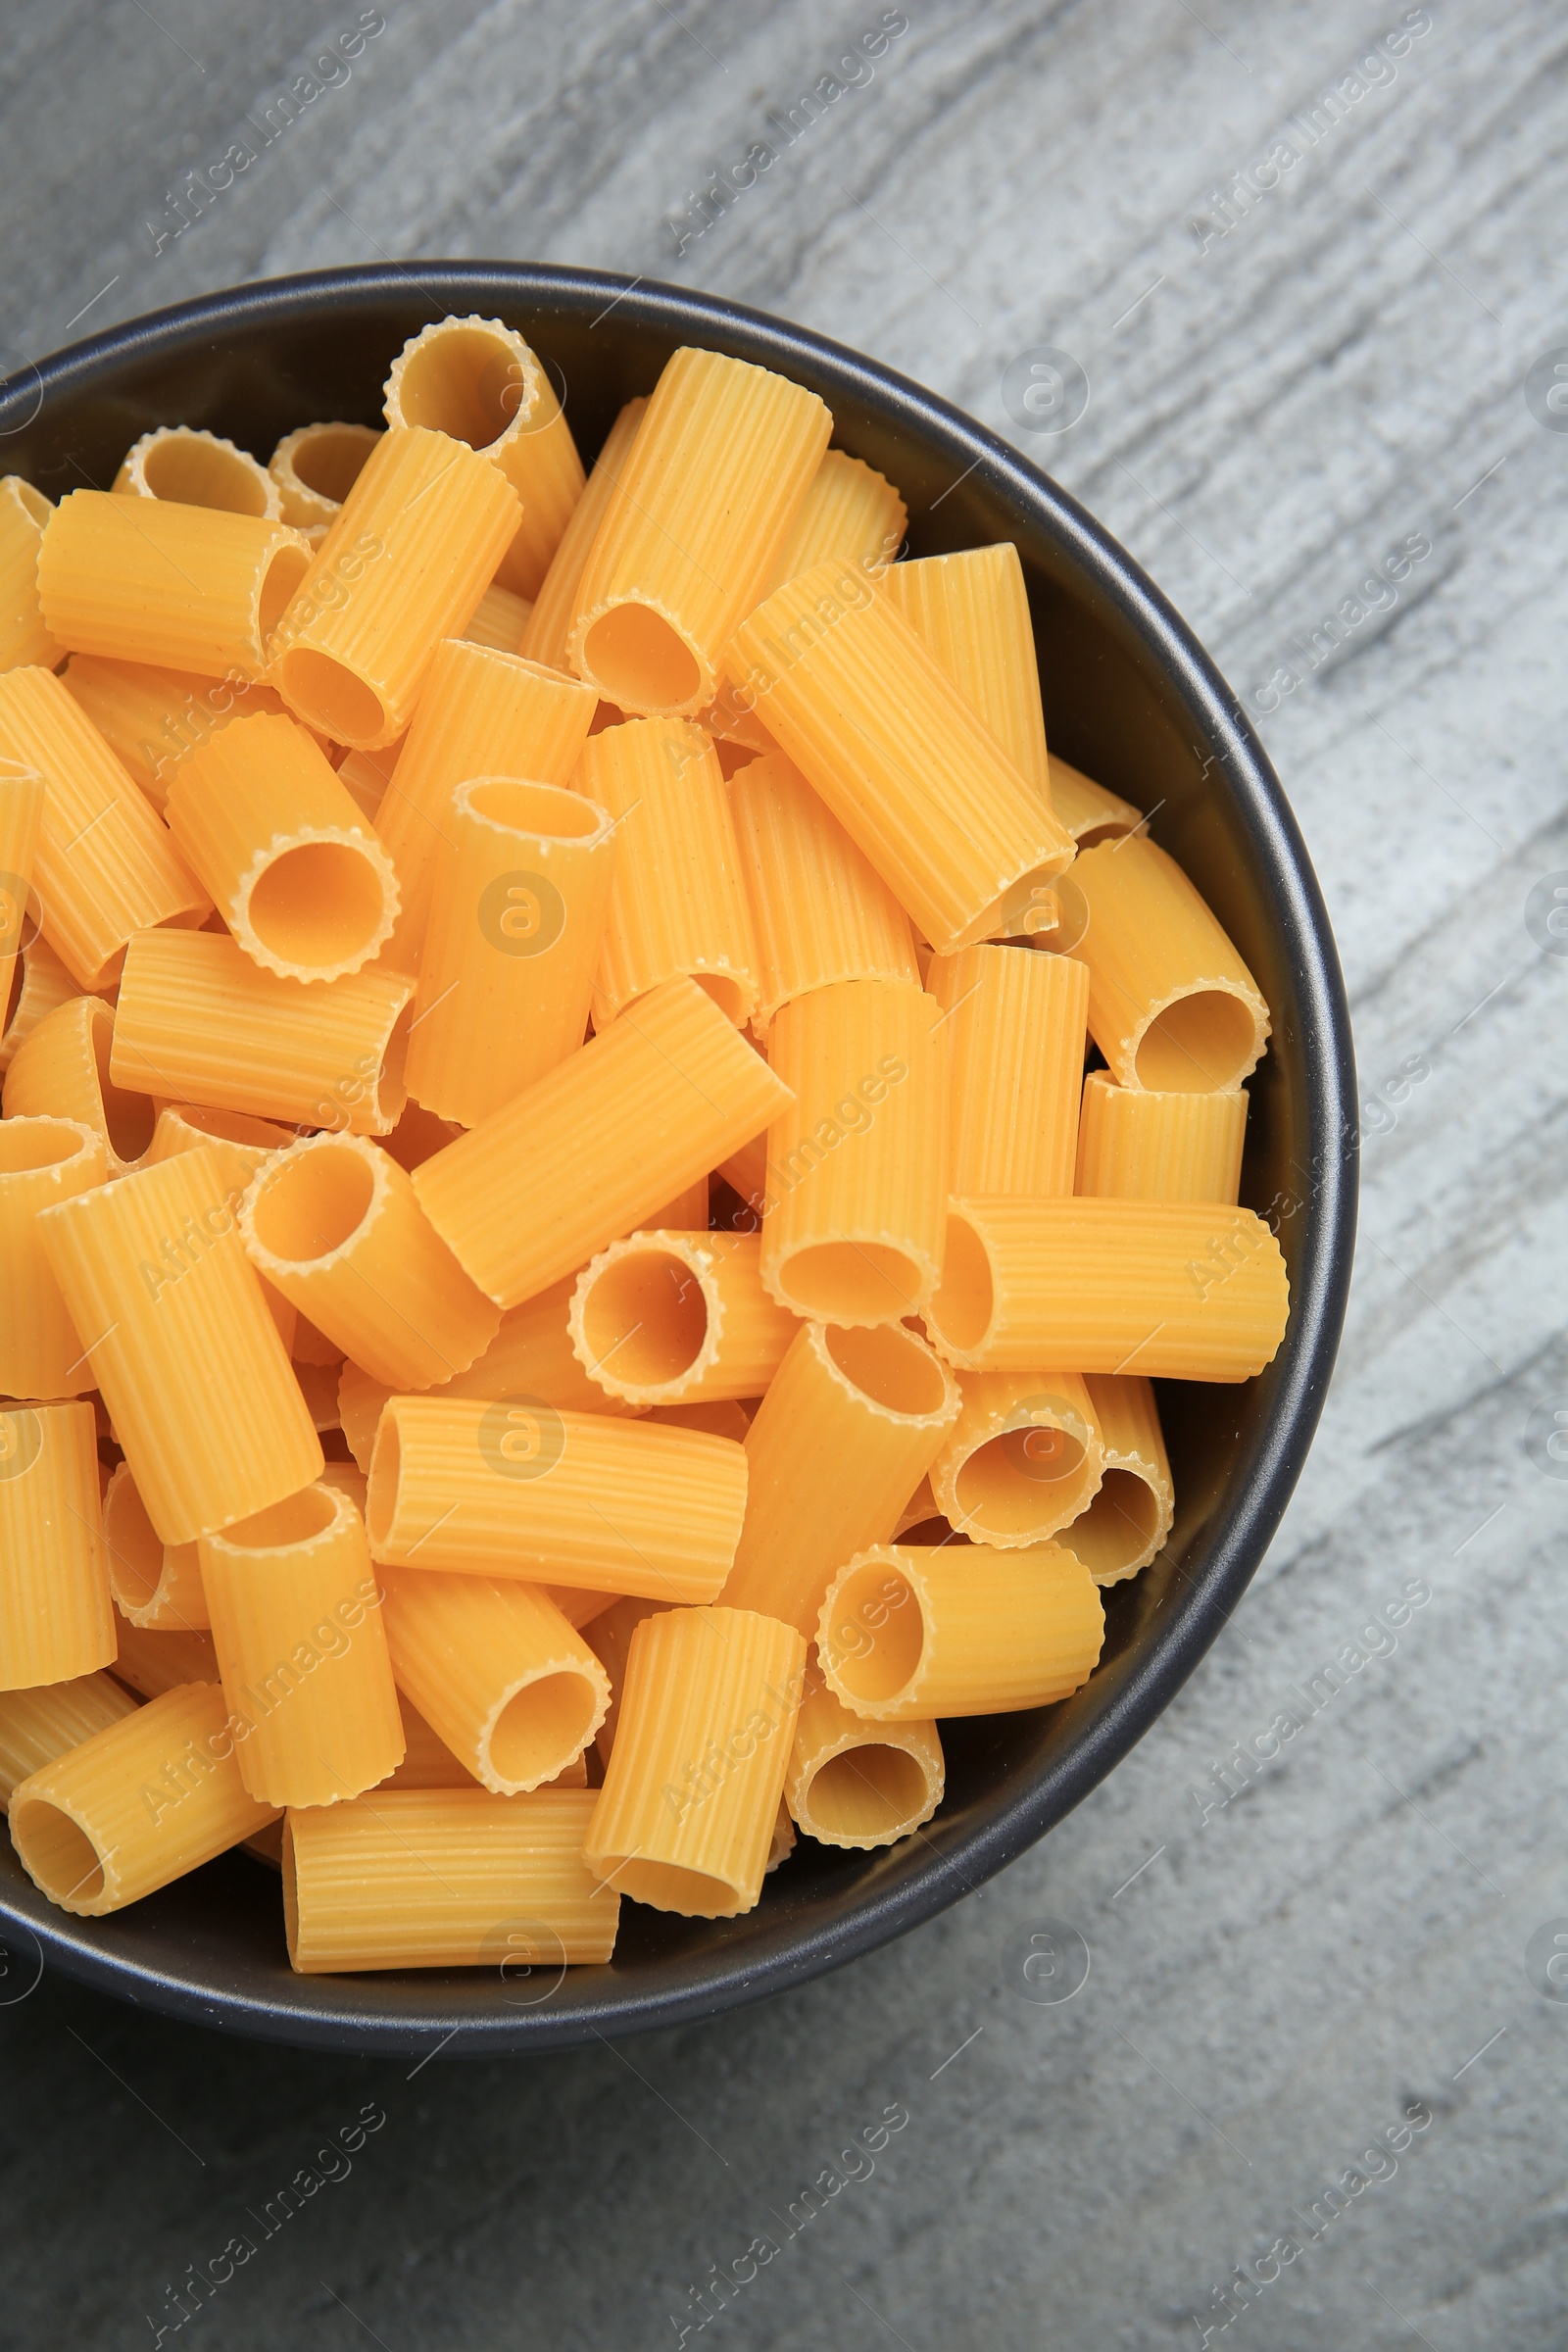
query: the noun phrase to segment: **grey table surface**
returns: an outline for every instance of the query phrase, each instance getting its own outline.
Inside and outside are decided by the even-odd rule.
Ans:
[[[1568,29],[1551,0],[1312,0],[873,6],[590,0],[332,9],[64,0],[12,17],[0,62],[0,186],[9,225],[6,365],[198,290],[324,263],[443,255],[577,261],[732,294],[859,346],[952,397],[1049,465],[1161,582],[1248,703],[1299,815],[1336,924],[1356,1020],[1364,1127],[1362,1231],[1347,1335],[1316,1450],[1249,1600],[1143,1744],[1051,1838],[945,1917],[843,1974],[713,2025],[524,2065],[333,2061],[185,2031],[53,1979],[1,2013],[4,2335],[17,2345],[136,2346],[176,2331],[175,2288],[363,2110],[385,2120],[185,2328],[224,2348],[660,2344],[987,2346],[1551,2347],[1568,2340],[1568,1999],[1544,1972],[1568,1914],[1562,1683],[1567,1466],[1549,1448],[1567,1385],[1563,951],[1547,920],[1568,855],[1561,682],[1568,381]],[[177,239],[170,192],[357,22],[370,33],[356,60]],[[1361,1639],[1344,1688],[1224,1804],[1216,1765],[1268,1728],[1412,1581],[1427,1594],[1398,1631]],[[1090,381],[1088,409],[1054,436],[1010,418],[1000,386],[1008,360],[1039,344],[1069,351]],[[843,94],[699,235],[694,191],[832,73]],[[1094,1966],[1072,2000],[1020,1999],[1005,1947],[1045,1916],[1078,1928]],[[829,2166],[843,2185],[726,2303],[698,2297]],[[888,2113],[907,2118],[872,2158],[839,2154]],[[900,25],[874,65],[839,62],[881,24]]]

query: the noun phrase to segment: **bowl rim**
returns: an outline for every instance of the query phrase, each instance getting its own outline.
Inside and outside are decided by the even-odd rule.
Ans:
[[[38,416],[50,395],[71,395],[139,357],[170,359],[236,323],[305,328],[316,316],[420,296],[434,317],[514,310],[600,319],[612,312],[787,372],[802,359],[945,454],[958,478],[973,472],[1045,530],[1072,569],[1154,662],[1221,765],[1231,807],[1267,872],[1292,962],[1300,1019],[1313,1040],[1298,1115],[1313,1180],[1298,1230],[1290,1325],[1274,1368],[1274,1408],[1250,1459],[1238,1465],[1192,1595],[1121,1677],[1112,1698],[1075,1740],[979,1827],[943,1835],[940,1817],[923,1837],[930,1855],[915,1878],[846,1897],[842,1914],[804,1929],[783,1910],[770,1937],[661,1963],[658,1984],[615,1986],[610,1970],[575,1972],[580,1991],[564,2009],[466,2001],[429,1980],[418,2019],[375,2007],[376,1979],[297,1979],[298,2001],[261,1997],[244,1987],[95,1944],[92,1922],[58,1912],[15,1870],[0,1879],[0,1936],[21,1932],[63,1974],[169,2015],[251,2036],[323,2048],[479,2055],[562,2047],[692,2022],[810,1981],[927,1921],[997,1873],[1069,1813],[1131,1749],[1196,1668],[1243,1593],[1274,1534],[1310,1446],[1333,1368],[1350,1281],[1357,1195],[1355,1076],[1348,1008],[1327,911],[1295,815],[1239,698],[1166,597],[1102,525],[1037,465],[957,407],[881,363],[808,328],[722,297],[619,272],[534,263],[438,260],[337,267],[226,288],[133,318],[24,367],[0,384],[0,449]]]

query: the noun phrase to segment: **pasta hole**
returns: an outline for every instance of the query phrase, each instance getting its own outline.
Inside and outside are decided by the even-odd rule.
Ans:
[[[811,1831],[847,1839],[885,1838],[924,1810],[928,1791],[925,1773],[918,1761],[906,1750],[875,1742],[853,1747],[825,1762],[810,1781],[803,1809],[808,1813]]]
[[[1140,1041],[1135,1060],[1139,1084],[1150,1091],[1200,1093],[1233,1090],[1251,1066],[1256,1052],[1256,1024],[1252,1010],[1244,1000],[1221,990],[1203,990],[1177,1000],[1151,1022]]]
[[[940,1365],[916,1336],[894,1324],[868,1328],[828,1328],[823,1342],[830,1360],[847,1380],[868,1397],[892,1411],[917,1419],[940,1413],[947,1398],[947,1385]]]
[[[57,1120],[41,1116],[0,1120],[0,1175],[25,1173],[69,1162],[83,1150],[81,1137],[74,1128]]]
[[[990,1326],[994,1311],[994,1288],[988,1255],[980,1236],[965,1218],[950,1215],[941,1279],[928,1311],[928,1321],[948,1344],[965,1353],[978,1347]]]
[[[44,1799],[33,1798],[12,1808],[10,1818],[11,1837],[27,1872],[51,1901],[80,1911],[89,1909],[103,1894],[105,1882],[101,1856],[90,1838],[68,1813]]]
[[[925,1640],[924,1620],[917,1594],[910,1581],[887,1560],[872,1558],[843,1578],[834,1604],[827,1634],[838,1681],[854,1701],[871,1705],[886,1703],[905,1690],[918,1670]]]
[[[481,451],[502,437],[515,420],[527,387],[526,373],[511,338],[479,326],[450,327],[409,355],[400,373],[398,394],[404,424],[435,428]]]
[[[237,1550],[260,1551],[290,1548],[313,1542],[336,1525],[341,1510],[338,1491],[314,1485],[223,1529],[215,1541]]]
[[[150,1147],[157,1120],[157,1109],[150,1097],[122,1089],[113,1082],[110,1071],[115,1017],[110,1007],[97,999],[97,1009],[89,1015],[91,1041],[106,1130],[112,1151],[122,1161],[137,1161]]]
[[[386,901],[385,881],[375,862],[350,843],[315,841],[282,851],[263,871],[252,887],[245,913],[260,942],[280,960],[302,966],[336,966],[366,952],[384,924]]]
[[[395,1417],[383,1409],[374,1433],[364,1512],[368,1541],[373,1554],[390,1536],[395,1516],[401,1462],[401,1441]]]
[[[274,1257],[295,1264],[306,1264],[339,1250],[356,1234],[371,1207],[375,1190],[375,1169],[368,1155],[351,1145],[329,1141],[281,1158],[270,1170],[253,1202],[252,1223],[258,1244]]]
[[[780,1285],[787,1289],[798,1311],[821,1320],[865,1323],[899,1317],[916,1306],[925,1282],[921,1270],[908,1253],[887,1245],[838,1242],[815,1245],[793,1253],[780,1270]]]
[[[1115,1577],[1143,1557],[1157,1537],[1161,1516],[1160,1500],[1152,1486],[1137,1473],[1117,1466],[1103,1470],[1101,1487],[1085,1510],[1060,1533],[1058,1540],[1095,1577]]]
[[[495,1777],[513,1785],[551,1778],[583,1750],[596,1710],[596,1691],[584,1675],[564,1670],[528,1684],[507,1702],[491,1732],[488,1756]]]
[[[291,461],[297,480],[318,496],[340,505],[354,485],[379,435],[364,427],[328,427],[316,430],[296,445]]]
[[[613,606],[587,630],[582,651],[583,666],[602,693],[623,710],[677,713],[693,707],[700,695],[703,677],[695,655],[673,626],[653,609],[633,601]]]
[[[198,1134],[273,1151],[294,1141],[291,1131],[250,1114],[201,1105],[178,1104],[170,1107],[180,1123]]]
[[[24,959],[23,954],[17,954],[12,966],[4,1008],[4,1017],[0,1024],[0,1039],[9,1034],[20,1004],[26,978]]]
[[[698,1871],[647,1860],[633,1860],[613,1873],[613,1884],[632,1900],[689,1917],[725,1917],[734,1915],[738,1899],[736,1887],[728,1882]]]
[[[975,1449],[961,1465],[955,1480],[955,1496],[959,1515],[984,1533],[1022,1537],[1058,1525],[1071,1507],[1070,1483],[1083,1475],[1086,1448],[1072,1434],[1047,1424],[1008,1431]]]
[[[604,819],[596,807],[577,794],[561,787],[516,778],[489,777],[460,787],[462,803],[479,817],[506,829],[546,839],[584,839],[597,833]]]
[[[281,1852],[281,1872],[286,1942],[291,1964],[298,1967],[299,1934],[299,1906],[296,1858],[290,1814],[284,1813]]]
[[[47,497],[29,483],[18,476],[12,476],[11,487],[31,519],[41,528],[47,525],[54,512],[53,506]]]
[[[680,1380],[698,1360],[709,1335],[709,1309],[703,1282],[686,1259],[677,1252],[647,1248],[629,1251],[605,1268],[588,1293],[582,1316],[584,1341],[592,1363],[618,1384],[633,1388],[659,1387]]]
[[[704,990],[721,1012],[737,1027],[742,1025],[750,1008],[747,994],[738,981],[727,974],[698,971],[690,975]]]
[[[136,1487],[126,1475],[117,1475],[106,1499],[105,1522],[111,1590],[117,1604],[126,1613],[145,1608],[155,1599],[165,1572],[165,1547],[151,1522]]]
[[[144,455],[141,467],[142,479],[153,498],[257,517],[267,515],[268,492],[254,466],[238,453],[196,435],[172,435],[154,444]]]
[[[278,665],[279,688],[287,702],[306,721],[339,742],[368,745],[386,732],[389,721],[379,695],[342,663],[310,648],[297,647],[283,654]],[[261,628],[264,639],[270,634],[288,599],[283,596],[270,624],[264,615]]]
[[[310,565],[312,556],[309,548],[286,541],[277,548],[269,564],[261,584],[257,612],[257,627],[264,649]]]

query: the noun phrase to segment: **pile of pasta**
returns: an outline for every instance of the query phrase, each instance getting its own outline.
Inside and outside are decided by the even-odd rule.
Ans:
[[[866,1850],[917,1834],[944,1797],[943,1722],[1054,1704],[1085,1685],[1103,1644],[1102,1591],[1156,1557],[1175,1504],[1152,1380],[1240,1383],[1280,1346],[1289,1289],[1275,1235],[1238,1200],[1249,1077],[1266,1047],[1268,1008],[1233,943],[1136,808],[1048,753],[1024,575],[1010,544],[907,561],[898,488],[831,443],[833,416],[811,390],[715,351],[678,349],[585,471],[546,369],[510,326],[449,318],[415,335],[390,368],[383,429],[330,421],[291,431],[268,464],[184,424],[149,431],[108,490],[0,489],[0,1783],[20,1862],[53,1903],[107,1915],[238,1845],[280,1869],[287,1952],[301,1972],[606,1962],[623,1899],[703,1920],[747,1913],[797,1838]]]

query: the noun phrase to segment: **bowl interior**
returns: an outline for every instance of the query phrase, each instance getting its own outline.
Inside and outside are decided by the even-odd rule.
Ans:
[[[733,1923],[691,1923],[628,1905],[614,1963],[542,1977],[466,1971],[302,1980],[288,1970],[275,1874],[233,1854],[113,1919],[78,1922],[51,1909],[0,1846],[0,1917],[8,1942],[132,1998],[238,2031],[339,2046],[427,2047],[450,2034],[452,2050],[551,2045],[704,2014],[823,1971],[930,1915],[1002,1866],[1079,1800],[1143,1732],[1198,1661],[1261,1557],[1311,1440],[1342,1319],[1353,1219],[1353,1074],[1339,965],[1308,861],[1274,777],[1235,700],[1156,590],[1076,505],[1014,452],[905,379],[784,323],[706,298],[584,272],[475,265],[335,272],[243,289],[112,331],[0,386],[0,465],[57,498],[75,486],[109,486],[125,449],[153,424],[208,426],[266,460],[285,431],[316,418],[380,422],[381,384],[404,339],[447,313],[499,317],[520,328],[549,367],[588,462],[623,401],[650,390],[671,350],[696,341],[779,369],[819,392],[835,414],[835,443],[884,472],[905,494],[915,557],[1010,537],[1019,546],[1035,619],[1049,738],[1057,753],[1142,808],[1229,929],[1272,1006],[1274,1035],[1252,1092],[1242,1200],[1276,1219],[1292,1276],[1292,1327],[1273,1366],[1242,1388],[1159,1384],[1178,1509],[1167,1550],[1133,1582],[1107,1591],[1105,1658],[1085,1690],[1050,1710],[945,1726],[949,1795],[928,1830],[880,1854],[845,1854],[802,1841],[754,1913]]]

